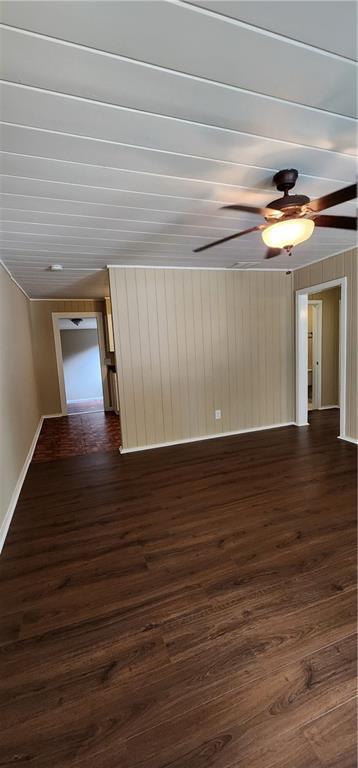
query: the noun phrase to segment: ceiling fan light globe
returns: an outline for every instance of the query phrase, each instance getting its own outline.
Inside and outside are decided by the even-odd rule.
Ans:
[[[298,219],[289,219],[284,221],[280,221],[269,226],[262,231],[262,238],[265,244],[268,248],[283,249],[289,247],[293,247],[309,239],[313,233],[315,225],[313,219],[296,218]]]

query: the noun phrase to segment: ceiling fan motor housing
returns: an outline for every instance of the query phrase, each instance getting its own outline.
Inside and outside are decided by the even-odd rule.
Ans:
[[[295,186],[298,176],[298,171],[295,169],[284,169],[277,172],[273,178],[276,188],[280,191],[282,191],[286,194],[291,189]]]
[[[295,216],[303,215],[304,211],[301,210],[302,206],[306,206],[310,202],[310,198],[304,195],[289,195],[289,190],[295,186],[298,176],[298,171],[295,169],[284,169],[275,174],[273,180],[278,190],[284,192],[284,196],[271,202],[268,207],[274,209],[283,211],[286,215]]]
[[[310,201],[310,198],[304,195],[290,195],[286,194],[280,198],[269,203],[268,207],[273,209],[287,211],[288,214],[293,215],[301,215],[305,212],[301,210],[303,205],[304,206],[308,205]]]

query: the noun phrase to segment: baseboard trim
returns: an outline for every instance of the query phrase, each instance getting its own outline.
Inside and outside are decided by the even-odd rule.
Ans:
[[[52,414],[47,414],[42,417],[43,419],[58,418],[63,416],[65,414],[61,413],[56,413]]]
[[[349,442],[353,444],[358,445],[358,439],[353,438],[346,436],[342,436],[340,435],[339,434],[338,439]]]
[[[2,551],[5,541],[12,519],[18,500],[35,448],[40,433],[44,418],[45,417],[41,416],[37,427],[29,450],[14,490],[3,522],[0,529],[0,553]]]
[[[255,432],[268,430],[290,426],[296,426],[294,421],[287,422],[262,426],[239,430],[217,433],[190,438],[147,445],[130,448],[126,448],[120,447],[119,450],[121,454],[125,454],[129,453],[179,445],[206,440],[227,437]]]
[[[327,405],[323,406],[321,406],[317,409],[319,410],[334,409],[338,409],[341,407],[338,405]]]

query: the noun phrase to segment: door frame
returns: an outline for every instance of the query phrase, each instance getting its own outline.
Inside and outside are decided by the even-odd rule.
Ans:
[[[340,439],[347,439],[346,430],[346,394],[347,372],[347,276],[296,290],[296,422],[296,426],[308,425],[308,400],[307,396],[308,386],[307,358],[308,354],[308,294],[313,294],[339,286],[341,290],[339,341],[339,380],[340,402]]]
[[[109,393],[106,361],[106,352],[103,325],[103,318],[101,312],[80,312],[69,311],[65,312],[53,312],[52,317],[58,378],[61,407],[61,415],[68,415],[67,409],[64,374],[60,330],[58,324],[58,319],[86,318],[95,318],[97,322],[97,332],[99,349],[102,385],[104,406],[104,410],[110,410],[109,399]]]
[[[321,390],[322,384],[321,380],[322,374],[322,300],[318,299],[309,299],[308,304],[314,308],[313,319],[312,355],[312,410],[321,409]]]

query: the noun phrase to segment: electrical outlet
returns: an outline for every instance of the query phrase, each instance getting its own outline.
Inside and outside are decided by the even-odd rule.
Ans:
[[[220,420],[221,418],[221,410],[219,409],[217,410],[215,410],[215,418],[216,420]]]

